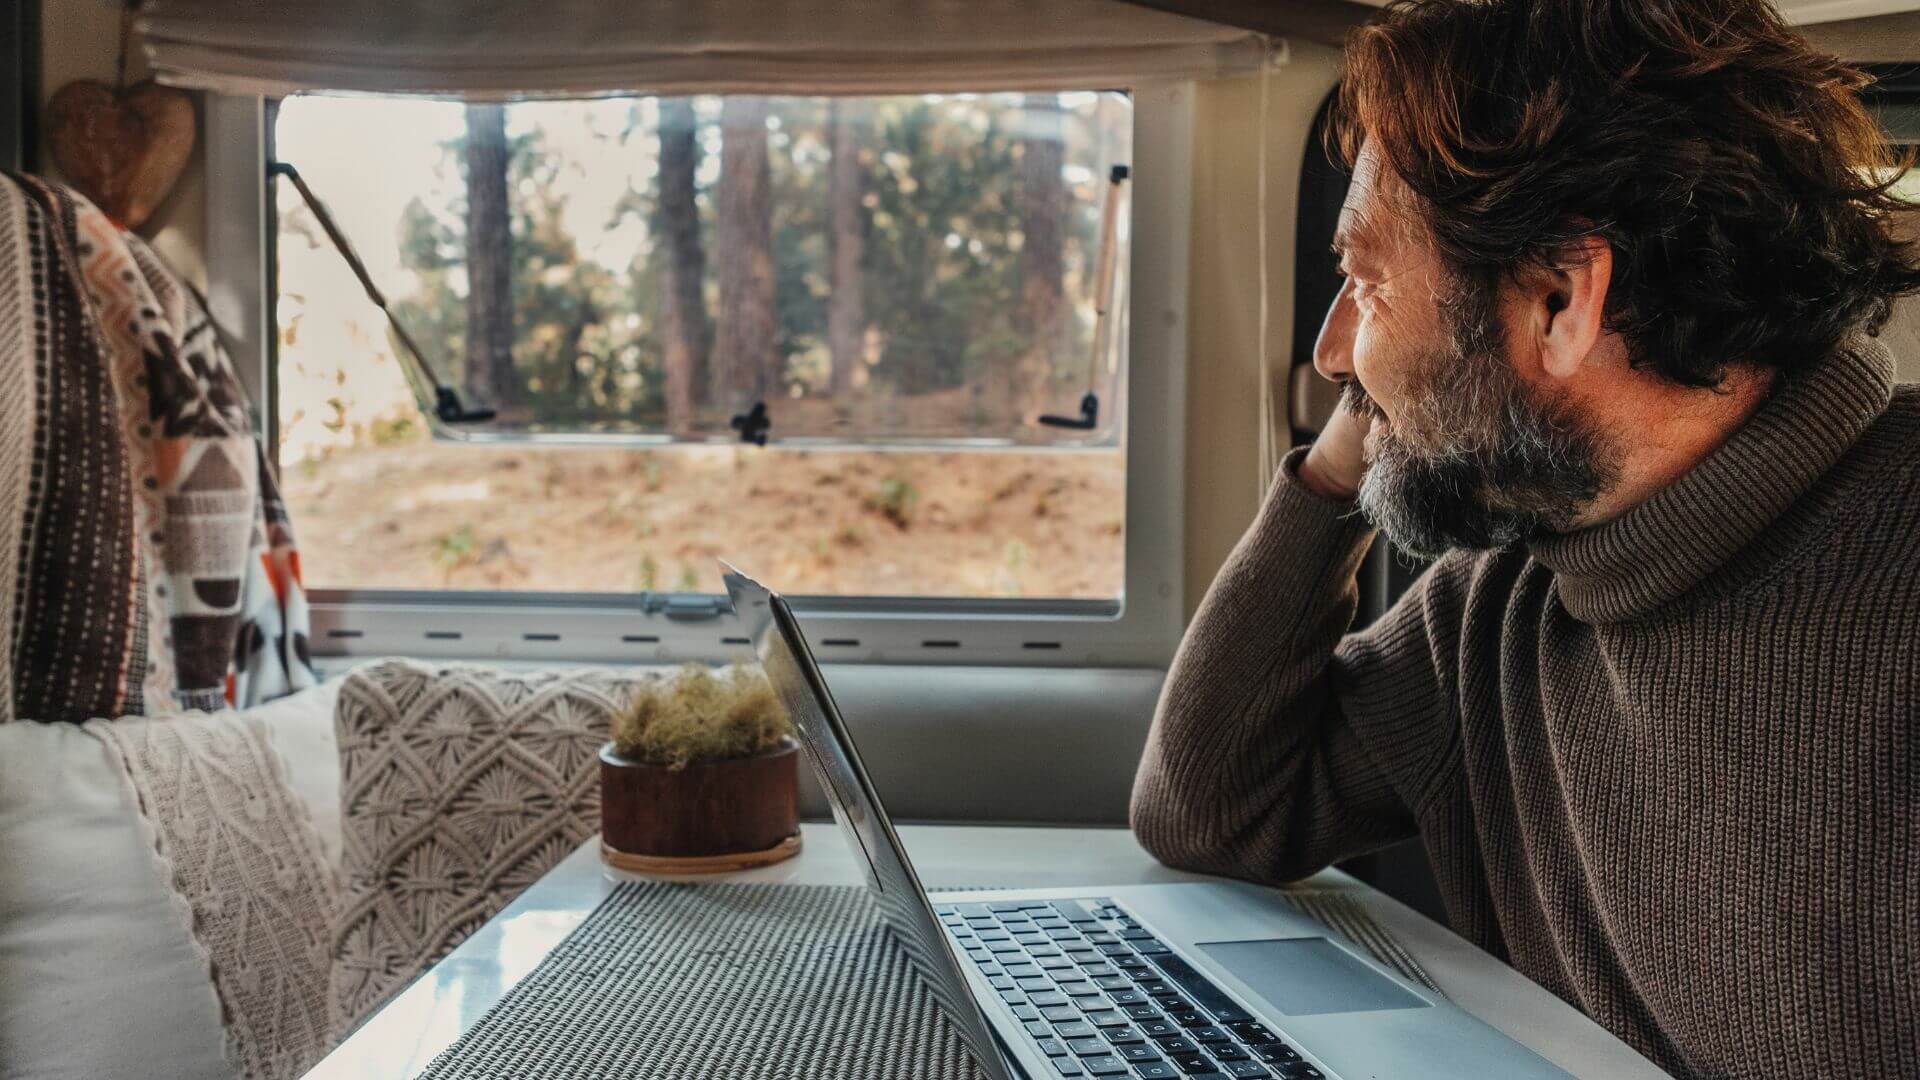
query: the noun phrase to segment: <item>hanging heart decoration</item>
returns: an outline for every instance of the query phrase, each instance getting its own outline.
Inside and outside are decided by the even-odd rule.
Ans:
[[[61,87],[47,103],[46,121],[52,158],[68,183],[124,228],[133,229],[146,222],[175,186],[194,150],[195,134],[194,100],[186,92],[148,81],[129,86],[128,70],[132,28],[143,0],[122,0],[115,79],[112,86],[98,80],[80,80]]]
[[[47,107],[48,136],[54,162],[69,183],[124,228],[133,229],[144,223],[172,190],[189,160],[195,144],[194,100],[186,92],[149,81],[118,89],[95,79],[69,83],[54,94]]]

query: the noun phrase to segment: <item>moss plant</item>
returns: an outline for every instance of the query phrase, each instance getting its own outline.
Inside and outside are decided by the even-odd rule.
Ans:
[[[612,721],[612,739],[617,753],[632,760],[679,770],[690,764],[748,757],[770,750],[792,730],[786,712],[764,673],[736,664],[722,676],[703,665],[689,663],[675,677],[647,683]]]

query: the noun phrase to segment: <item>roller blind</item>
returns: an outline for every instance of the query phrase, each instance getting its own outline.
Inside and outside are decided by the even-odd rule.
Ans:
[[[306,90],[452,95],[478,99],[642,91],[658,93],[871,94],[923,91],[1053,90],[1120,86],[1165,79],[1209,78],[1257,68],[1266,46],[1258,33],[1113,0],[733,0],[608,2],[604,0],[306,0],[153,0],[138,24],[148,56],[162,81],[226,92],[277,95]]]

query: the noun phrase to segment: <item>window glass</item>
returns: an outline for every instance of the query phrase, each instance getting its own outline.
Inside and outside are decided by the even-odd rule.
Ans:
[[[1131,150],[1131,109],[1123,94],[874,97],[870,99],[626,98],[485,105],[370,97],[295,96],[279,104],[274,146],[326,203],[435,372],[471,407],[498,411],[487,424],[441,426],[420,408],[428,389],[290,184],[278,185],[278,417],[288,501],[307,544],[312,587],[610,592],[720,588],[713,558],[731,557],[795,594],[1115,599],[1123,582],[1126,185],[1113,180]],[[769,446],[743,446],[735,423],[760,405]],[[1043,414],[1080,421],[1083,396],[1097,401],[1091,425],[1043,424]]]

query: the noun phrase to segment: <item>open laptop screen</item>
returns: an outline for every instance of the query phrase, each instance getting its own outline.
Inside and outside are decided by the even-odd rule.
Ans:
[[[1017,1074],[1002,1055],[920,883],[866,773],[840,713],[792,613],[783,598],[723,562],[728,592],[766,673],[787,710],[802,745],[814,767],[850,848],[860,857],[868,884],[885,920],[948,1018],[952,1021],[991,1080],[1011,1080]]]

